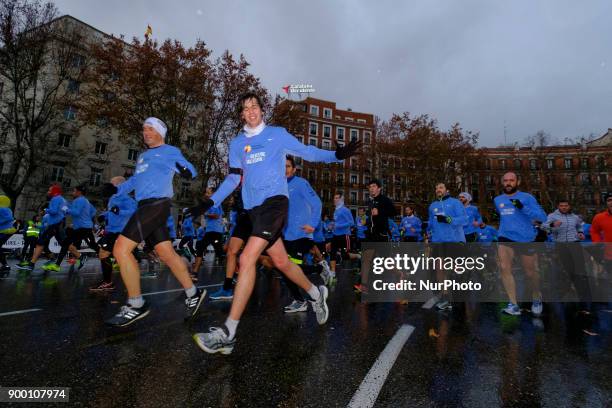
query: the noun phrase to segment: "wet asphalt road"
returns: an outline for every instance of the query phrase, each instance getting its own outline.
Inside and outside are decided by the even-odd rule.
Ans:
[[[68,265],[49,279],[12,272],[7,279],[0,279],[0,386],[71,387],[70,405],[105,407],[118,406],[156,407],[165,406],[344,407],[350,402],[377,358],[403,324],[414,326],[414,331],[403,346],[376,400],[376,407],[604,407],[612,405],[612,305],[594,305],[590,316],[578,314],[571,305],[547,304],[542,319],[533,319],[529,312],[520,317],[501,316],[499,304],[457,305],[450,314],[424,309],[422,303],[402,305],[398,303],[363,304],[352,290],[353,275],[349,268],[341,272],[338,285],[329,294],[330,317],[327,325],[318,327],[313,312],[285,315],[281,308],[289,302],[285,285],[272,274],[261,274],[248,309],[239,326],[236,347],[230,356],[205,354],[193,343],[192,334],[224,322],[230,303],[207,301],[194,323],[183,323],[184,297],[182,290],[148,295],[152,310],[150,316],[125,329],[111,329],[102,324],[126,299],[121,285],[110,295],[90,294],[87,289],[99,280],[97,260],[91,260],[79,273],[67,274]],[[142,279],[143,293],[163,292],[180,286],[166,269],[156,279]],[[209,262],[201,269],[199,285],[216,285],[222,281],[223,269]],[[26,309],[42,309],[14,315],[1,314]],[[219,287],[208,287],[209,293]]]

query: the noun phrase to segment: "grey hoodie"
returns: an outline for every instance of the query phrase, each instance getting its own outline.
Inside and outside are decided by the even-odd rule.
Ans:
[[[579,241],[578,233],[583,233],[583,221],[579,216],[570,212],[566,214],[562,214],[558,209],[552,213],[548,215],[546,222],[543,224],[543,228],[547,231],[551,232],[555,242],[574,242]],[[561,221],[561,225],[554,228],[552,224],[556,221]]]

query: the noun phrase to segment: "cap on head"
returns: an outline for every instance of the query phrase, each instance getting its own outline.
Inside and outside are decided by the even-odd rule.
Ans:
[[[145,125],[149,126],[153,128],[165,139],[167,131],[167,127],[164,122],[157,118],[153,117],[149,117],[144,121],[143,125]]]
[[[63,191],[62,192],[62,187],[58,184],[54,184],[50,186],[49,195],[51,197],[62,195]]]
[[[5,195],[0,195],[0,208],[9,208],[11,204],[11,201],[9,197]]]
[[[459,195],[459,197],[463,197],[464,198],[469,202],[473,201],[472,200],[472,195],[467,192],[461,192]]]

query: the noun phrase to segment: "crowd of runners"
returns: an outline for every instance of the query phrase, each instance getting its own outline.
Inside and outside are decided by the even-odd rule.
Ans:
[[[521,315],[513,269],[513,260],[517,259],[530,283],[532,293],[531,314],[541,315],[543,307],[535,254],[522,247],[502,243],[554,242],[563,265],[584,265],[586,255],[569,244],[580,242],[612,242],[612,194],[605,199],[605,207],[589,224],[572,212],[569,201],[559,201],[557,210],[547,215],[532,194],[519,190],[518,176],[510,171],[502,177],[503,192],[493,200],[499,219],[495,227],[482,217],[470,194],[462,191],[454,198],[443,183],[434,184],[436,199],[420,218],[415,203],[405,203],[404,214],[397,214],[393,202],[384,195],[381,183],[373,179],[369,184],[368,208],[358,208],[355,215],[345,205],[342,193],[334,194],[334,213],[324,214],[322,202],[307,180],[296,175],[296,156],[308,161],[329,163],[340,162],[360,152],[361,142],[354,140],[331,151],[303,144],[283,128],[265,125],[261,105],[258,95],[246,94],[238,102],[245,128],[229,143],[229,173],[216,189],[208,188],[197,205],[180,210],[177,226],[171,212],[174,175],[191,180],[197,177],[196,169],[177,148],[164,143],[167,129],[162,120],[152,117],[144,120],[142,132],[146,150],[138,157],[135,174],[127,179],[116,175],[100,191],[107,201],[105,211],[98,211],[88,200],[86,186],[74,187],[70,203],[59,184],[49,186],[47,204],[41,213],[25,223],[15,222],[7,196],[0,196],[0,247],[16,234],[24,235],[17,268],[24,274],[39,268],[46,274],[58,272],[67,256],[72,269],[80,270],[87,261],[87,254],[93,251],[100,265],[101,281],[89,289],[93,292],[109,292],[115,290],[113,271],[118,269],[127,293],[126,303],[106,323],[112,326],[127,326],[150,314],[149,304],[141,294],[141,277],[155,277],[155,264],[164,263],[185,290],[186,319],[194,319],[206,297],[206,290],[197,287],[198,275],[209,247],[213,249],[215,262],[225,267],[225,278],[221,287],[208,297],[213,301],[232,301],[229,315],[222,325],[194,335],[195,343],[206,352],[230,354],[234,347],[239,324],[254,287],[258,270],[264,268],[277,271],[284,280],[291,298],[284,311],[290,313],[313,311],[319,324],[325,324],[330,313],[327,303],[329,288],[336,284],[339,263],[349,262],[358,267],[371,261],[361,247],[362,242],[499,243],[500,279],[509,301],[503,312],[510,315]],[[612,268],[612,252],[609,245],[597,260],[605,272]],[[437,309],[444,311],[452,309],[452,301],[443,290],[438,296]],[[588,285],[577,277],[571,284],[583,298],[588,297]],[[1,273],[7,275],[10,269],[4,250],[0,253]],[[58,254],[53,254],[49,247],[53,237],[60,247]],[[355,292],[367,291],[366,282],[355,282]],[[50,260],[41,265],[38,261],[43,256]],[[84,241],[88,252],[79,250]]]

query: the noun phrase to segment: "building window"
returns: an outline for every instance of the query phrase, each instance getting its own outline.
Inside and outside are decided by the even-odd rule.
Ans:
[[[490,186],[494,185],[494,179],[492,175],[485,175],[485,184]]]
[[[74,94],[78,94],[80,89],[80,82],[73,79],[69,79],[67,88],[69,92]]]
[[[324,125],[323,128],[323,137],[328,138],[332,137],[331,136],[331,126],[327,125]]]
[[[357,119],[357,122],[360,123],[366,123],[366,120],[364,119]]]
[[[369,186],[370,182],[370,176],[364,175],[364,184],[367,186]]]
[[[85,58],[83,55],[77,54],[73,54],[72,57],[71,64],[72,68],[78,68],[82,67],[85,63]]]
[[[67,134],[64,134],[60,133],[58,139],[58,141],[57,145],[61,147],[69,147],[70,145],[71,139],[71,135]]]
[[[299,169],[299,167],[296,171],[296,176],[301,177],[302,175],[302,169]]]
[[[589,162],[588,158],[582,158],[581,161],[581,167],[584,169],[588,169],[589,167]]]
[[[64,119],[68,121],[73,121],[76,119],[77,109],[73,106],[69,106],[65,108],[64,113]]]
[[[547,169],[554,169],[554,159],[548,158],[550,159],[546,159],[546,163]]]
[[[514,168],[518,170],[522,169],[521,168],[521,160],[519,159],[515,159],[514,162]]]
[[[322,177],[324,182],[329,182],[330,180],[330,173],[328,172],[324,172]]]
[[[599,175],[599,185],[602,186],[607,186],[608,184],[608,176],[604,174],[603,175]]]
[[[581,177],[581,181],[583,185],[590,185],[590,178],[588,174],[582,174]]]
[[[312,170],[312,169],[308,171],[308,176],[309,180],[313,181],[314,180],[316,179],[316,174],[315,170]]]
[[[322,145],[323,148],[327,150],[330,150],[331,149],[331,145],[329,140],[323,140]]]
[[[323,114],[324,118],[328,119],[332,119],[332,109],[328,108],[324,108],[323,110]]]
[[[51,181],[53,181],[62,182],[64,178],[64,168],[62,167],[54,167],[52,168],[51,177]]]
[[[370,144],[371,142],[371,132],[367,131],[364,131],[364,143],[366,144]]]
[[[313,136],[319,135],[318,134],[318,125],[317,123],[313,123],[311,122],[309,126],[309,134]]]
[[[310,108],[310,115],[315,116],[319,116],[319,107],[315,105],[311,105]]]
[[[491,161],[490,159],[486,159],[485,162],[485,169],[490,170],[491,168]]]
[[[350,140],[357,140],[358,138],[358,130],[356,129],[350,129]]]
[[[102,177],[102,169],[92,167],[91,170],[89,182],[90,186],[91,186],[95,187],[100,186]]]
[[[358,176],[354,174],[351,174],[350,176],[350,180],[351,184],[358,184]]]
[[[128,160],[132,161],[136,161],[137,160],[138,152],[136,149],[129,149],[128,152]]]
[[[564,160],[564,168],[567,169],[572,169],[572,160],[571,158],[567,158],[565,159]]]
[[[102,155],[106,153],[106,150],[107,144],[102,142],[96,142],[95,147],[95,153],[99,155]]]
[[[342,173],[338,173],[337,176],[337,181],[338,185],[343,185],[344,183],[344,174]]]
[[[345,117],[346,122],[347,121],[349,121],[353,122],[354,120],[354,118],[350,117]]]
[[[303,138],[302,136],[298,136],[296,137],[300,143],[303,143]]]
[[[309,138],[309,144],[313,146],[317,146],[317,139],[315,138]]]
[[[295,157],[295,161],[296,165],[301,165],[302,163],[302,158],[300,157]]]
[[[344,140],[345,128],[339,127],[336,130],[336,136],[337,140]]]
[[[533,170],[537,170],[537,161],[536,159],[532,159],[529,161],[530,169]]]
[[[351,191],[350,194],[350,198],[351,204],[357,204],[357,192]]]
[[[499,164],[500,162],[500,169],[505,170],[506,168],[506,160],[504,159],[500,159]]]

